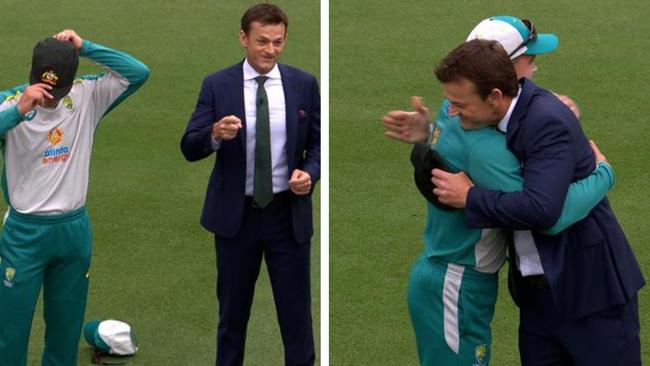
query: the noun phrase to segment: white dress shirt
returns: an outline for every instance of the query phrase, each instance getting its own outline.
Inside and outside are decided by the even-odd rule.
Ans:
[[[270,123],[271,152],[273,193],[289,190],[289,177],[287,157],[286,114],[285,98],[281,76],[277,63],[270,72],[262,75],[268,77],[264,85],[268,99]],[[244,128],[246,129],[246,186],[245,193],[248,197],[253,195],[255,163],[256,123],[256,99],[258,84],[255,78],[261,75],[246,60],[243,64],[244,90],[244,103],[246,119]]]
[[[286,108],[283,85],[277,63],[270,72],[262,75],[268,77],[264,84],[267,94],[269,109],[270,127],[272,174],[273,194],[289,190],[289,177],[286,144]],[[243,66],[245,120],[246,138],[246,179],[245,196],[253,196],[254,185],[255,153],[256,99],[258,84],[255,78],[260,75],[245,59]],[[211,134],[211,144],[214,151],[219,150],[222,140],[216,140]]]
[[[531,230],[514,230],[514,243],[517,256],[516,259],[516,265],[524,277],[529,276],[544,274],[544,272]],[[516,97],[511,102],[509,109],[503,119],[498,123],[497,128],[501,132],[506,133],[510,118],[521,92],[521,88],[520,88]]]

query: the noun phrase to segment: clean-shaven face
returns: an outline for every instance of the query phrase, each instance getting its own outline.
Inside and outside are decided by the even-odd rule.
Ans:
[[[525,78],[532,79],[534,74],[537,70],[537,67],[535,63],[535,55],[521,55],[514,59],[513,62],[518,79]]]
[[[448,112],[450,116],[459,116],[461,126],[465,129],[475,129],[483,127],[487,125],[496,125],[499,121],[499,114],[498,110],[490,101],[490,96],[483,100],[479,94],[475,86],[472,82],[466,79],[460,79],[460,80],[442,84],[444,97],[450,101],[451,105]]]
[[[283,23],[273,24],[263,24],[257,21],[253,21],[250,25],[248,33],[245,33],[242,29],[240,32],[240,43],[246,50],[246,55],[249,63],[255,70],[261,74],[265,74],[272,70],[281,54],[283,50],[286,40],[286,28]]]

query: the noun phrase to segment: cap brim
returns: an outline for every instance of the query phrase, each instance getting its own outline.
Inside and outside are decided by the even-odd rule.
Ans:
[[[95,333],[94,338],[94,347],[102,353],[105,354],[110,354],[111,352],[111,347],[102,337],[98,329]]]
[[[428,144],[415,144],[411,154],[411,162],[414,167],[414,179],[417,187],[421,194],[431,203],[438,208],[444,210],[453,210],[454,208],[440,202],[437,196],[433,193],[433,189],[436,187],[431,180],[431,171],[434,169],[440,169],[444,171],[451,171],[445,163],[441,156],[436,151],[431,149]]]
[[[86,323],[83,328],[83,334],[86,341],[89,345],[94,346],[95,346],[95,334],[97,330],[100,323],[100,320],[91,320]]]
[[[55,98],[53,99],[59,100],[66,96],[69,93],[73,86],[74,82],[73,82],[68,85],[64,86],[55,87],[49,91],[48,92]],[[30,85],[38,84],[39,83],[43,83],[40,79],[32,75],[30,75]]]
[[[72,88],[73,84],[64,87],[51,89],[50,93],[55,98],[53,99],[59,100],[63,98],[68,94]]]
[[[527,55],[537,55],[551,52],[555,50],[559,44],[559,40],[557,36],[553,34],[538,34],[535,40],[530,42],[526,46],[527,50],[522,54]]]

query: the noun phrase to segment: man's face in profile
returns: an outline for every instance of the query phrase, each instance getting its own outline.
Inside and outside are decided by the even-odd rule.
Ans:
[[[283,23],[273,24],[263,24],[257,21],[250,23],[249,33],[245,33],[242,29],[240,32],[240,43],[246,50],[247,58],[249,63],[255,70],[261,74],[265,74],[272,70],[283,50],[286,40],[286,28]]]
[[[494,125],[498,123],[498,108],[496,108],[495,97],[491,93],[485,100],[480,96],[474,83],[465,78],[443,84],[443,91],[444,95],[451,103],[448,113],[451,116],[459,116],[462,128],[467,129],[474,129],[483,127],[487,125]]]

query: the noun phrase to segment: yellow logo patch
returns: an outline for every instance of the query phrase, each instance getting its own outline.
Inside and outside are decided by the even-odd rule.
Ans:
[[[432,138],[431,145],[435,145],[437,144],[440,133],[440,129],[438,127],[434,127]]]
[[[73,106],[72,100],[70,96],[68,95],[64,97],[62,101],[64,106],[69,110],[72,110]]]
[[[487,346],[486,344],[482,344],[476,347],[475,348],[475,358],[477,363],[474,364],[474,366],[482,366],[486,364],[484,362],[488,352]]]
[[[41,76],[41,81],[48,84],[52,86],[56,86],[58,82],[59,78],[53,70],[46,70]]]
[[[5,269],[5,279],[10,282],[13,281],[13,280],[15,276],[15,268],[9,267]]]
[[[61,128],[55,128],[48,133],[47,138],[49,142],[53,145],[57,145],[63,140],[64,134]]]
[[[19,91],[17,91],[14,95],[10,95],[5,98],[5,102],[9,102],[10,101],[19,99],[19,97],[23,94]]]

